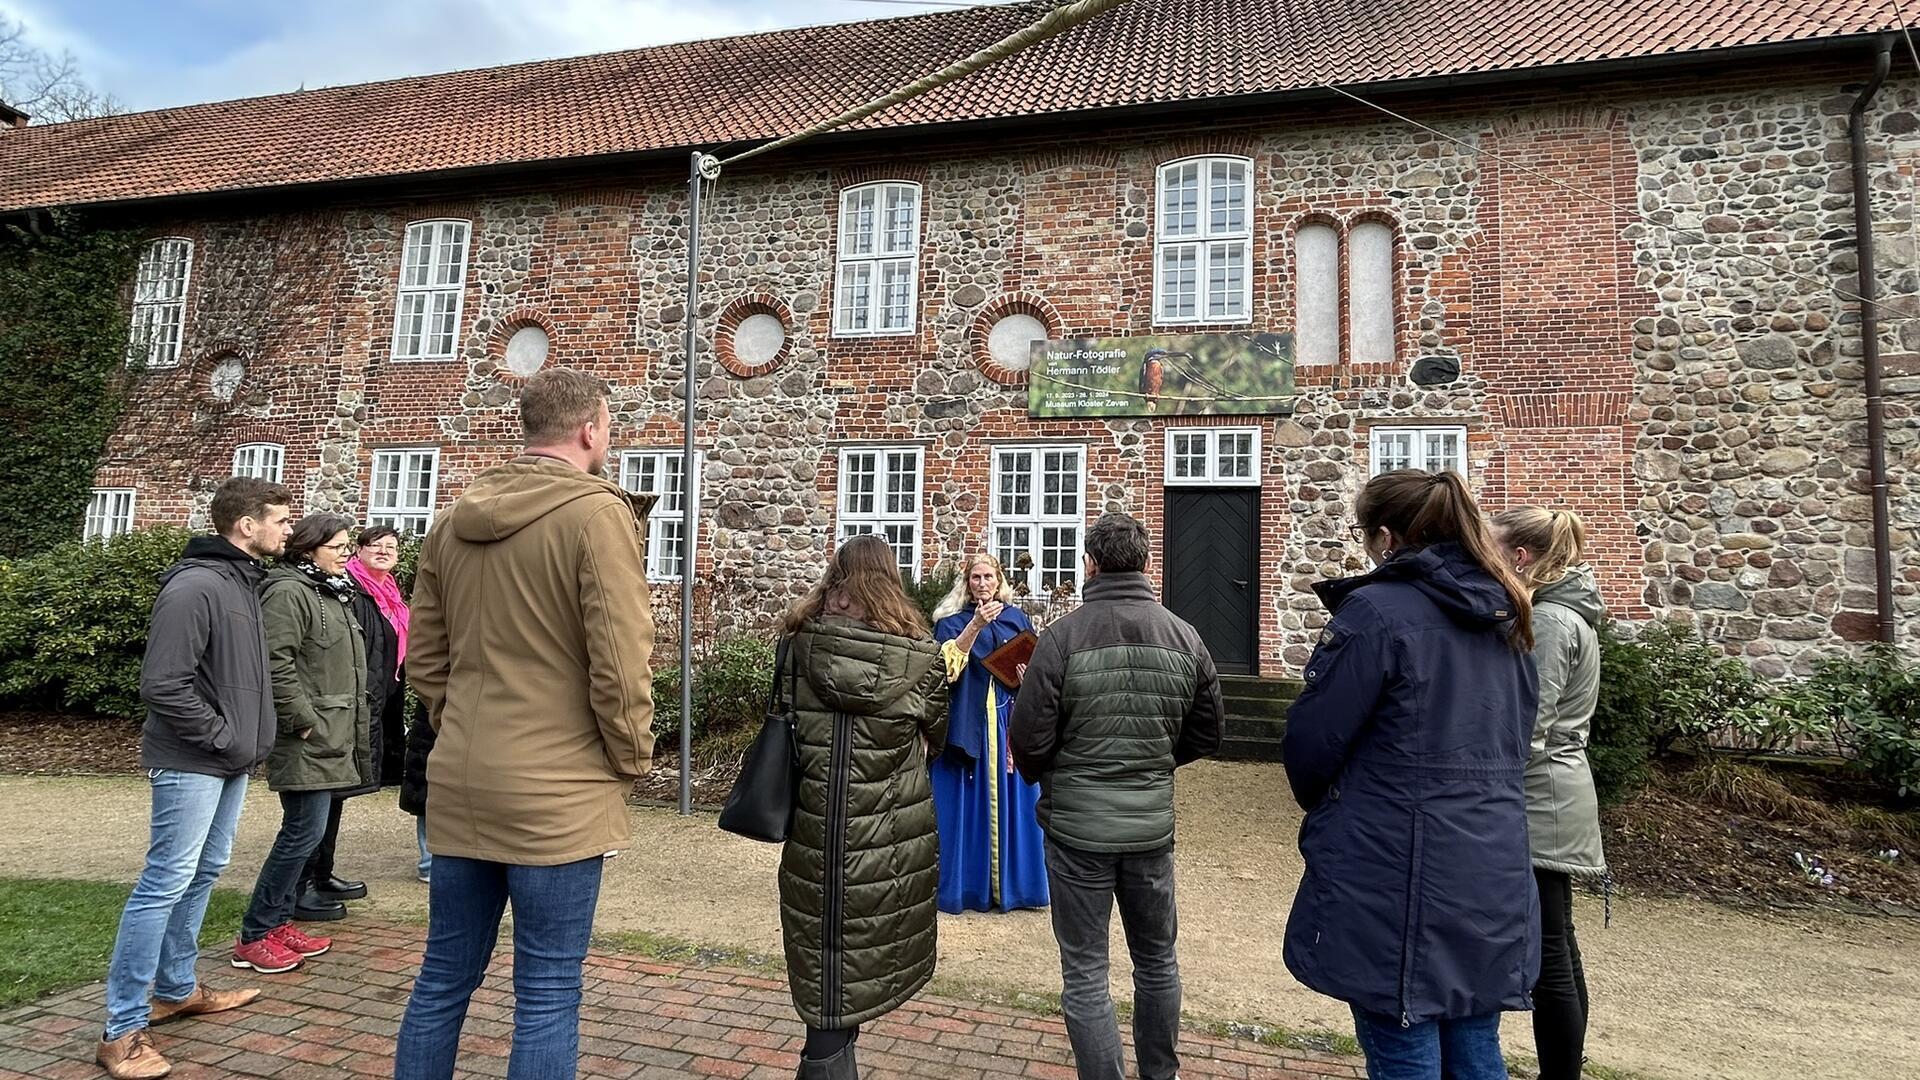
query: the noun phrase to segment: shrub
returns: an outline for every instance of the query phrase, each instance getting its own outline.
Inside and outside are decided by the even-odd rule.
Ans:
[[[153,602],[159,591],[158,575],[178,559],[190,534],[178,528],[163,527],[126,534],[103,542],[67,542],[32,558],[0,562],[0,699],[18,705],[67,708],[129,718],[140,716],[139,677]]]
[[[1830,738],[1856,766],[1900,799],[1920,797],[1920,668],[1905,662],[1891,646],[1875,645],[1860,656],[1832,656],[1821,661],[1810,678],[1788,686],[1755,710],[1763,724]]]
[[[1589,742],[1588,757],[1600,800],[1607,804],[1619,802],[1638,792],[1650,779],[1649,765],[1653,752],[1652,730],[1659,692],[1649,655],[1613,623],[1605,623],[1599,628],[1602,674]]]
[[[955,567],[943,564],[916,583],[907,572],[902,571],[902,585],[908,596],[917,604],[931,627],[935,621],[934,610],[951,590],[960,575]]]
[[[694,714],[693,741],[697,744],[719,741],[742,746],[757,732],[765,712],[773,671],[774,647],[769,641],[753,635],[729,635],[713,641],[704,659],[697,663],[693,690]],[[677,750],[681,700],[680,671],[674,663],[656,670],[653,677],[654,733],[663,750],[670,746]]]
[[[1789,736],[1769,728],[1755,708],[1766,699],[1765,686],[1743,661],[1733,658],[1701,639],[1691,625],[1677,620],[1661,620],[1644,626],[1635,637],[1636,646],[1646,654],[1654,695],[1649,734],[1655,754],[1664,754],[1678,744],[1703,751],[1716,733],[1728,732],[1747,739],[1755,749],[1775,749]]]

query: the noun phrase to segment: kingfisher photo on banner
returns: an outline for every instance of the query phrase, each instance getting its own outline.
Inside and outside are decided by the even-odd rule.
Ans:
[[[1006,730],[1017,691],[995,679],[982,660],[1032,625],[1012,600],[1012,591],[1000,562],[984,553],[969,558],[953,588],[935,609],[935,639],[940,643],[951,687],[947,749],[930,765],[940,846],[938,908],[948,913],[1045,907],[1049,899],[1042,833],[1036,815],[1039,787],[1024,780],[1012,766]]]

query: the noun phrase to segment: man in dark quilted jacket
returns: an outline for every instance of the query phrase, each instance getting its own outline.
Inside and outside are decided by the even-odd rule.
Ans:
[[[1063,961],[1062,1010],[1082,1080],[1123,1080],[1123,1052],[1108,983],[1109,916],[1117,900],[1135,973],[1134,1038],[1141,1080],[1170,1080],[1176,1075],[1181,988],[1176,955],[1173,781],[1174,768],[1214,753],[1221,739],[1222,702],[1215,664],[1197,631],[1159,604],[1146,571],[1151,543],[1144,525],[1124,514],[1107,514],[1087,533],[1082,606],[1044,632],[1023,677],[1008,737],[1018,770],[1042,789],[1037,813],[1045,833],[1053,925]]]

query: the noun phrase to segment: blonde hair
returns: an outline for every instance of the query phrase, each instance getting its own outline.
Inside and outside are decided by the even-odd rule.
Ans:
[[[1560,582],[1571,568],[1584,562],[1586,528],[1581,518],[1572,511],[1526,505],[1510,508],[1492,517],[1492,525],[1500,541],[1507,547],[1524,547],[1535,555],[1535,561],[1521,572],[1524,581],[1535,589]]]
[[[1409,551],[1444,542],[1457,542],[1480,567],[1504,587],[1513,605],[1515,615],[1508,639],[1523,652],[1533,648],[1531,591],[1500,551],[1464,480],[1450,469],[1433,472],[1410,469],[1379,474],[1366,484],[1356,501],[1356,518],[1369,534],[1385,527]]]
[[[1013,599],[1013,589],[1001,563],[991,554],[980,552],[970,557],[961,564],[960,571],[952,587],[935,608],[933,614],[934,621],[938,622],[965,609],[971,601],[969,578],[973,570],[980,565],[989,566],[994,572],[999,583],[993,600],[1003,604],[1010,604]]]
[[[839,545],[824,577],[785,614],[782,631],[790,635],[829,611],[829,603],[872,628],[896,636],[919,639],[931,638],[931,631],[920,608],[906,595],[893,549],[878,535],[868,534],[851,537]]]

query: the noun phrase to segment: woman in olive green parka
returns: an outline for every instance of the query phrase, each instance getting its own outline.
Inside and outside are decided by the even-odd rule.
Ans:
[[[858,1075],[852,1045],[858,1025],[898,1007],[924,986],[934,971],[938,842],[927,761],[944,745],[947,718],[945,670],[923,615],[901,588],[895,555],[883,539],[867,534],[842,543],[825,578],[787,615],[788,665],[780,675],[781,694],[793,693],[800,770],[796,810],[779,871],[783,934],[793,1003],[809,1030],[799,1077],[848,1080]]]
[[[282,824],[258,878],[233,956],[234,965],[268,973],[286,971],[330,948],[329,939],[306,936],[290,924],[306,863],[324,835],[334,790],[361,787],[373,774],[365,640],[354,614],[353,600],[357,587],[344,570],[352,521],[340,515],[322,514],[305,517],[295,528],[280,562],[268,574],[260,600],[279,735],[265,766],[270,787],[279,794],[283,812]]]

